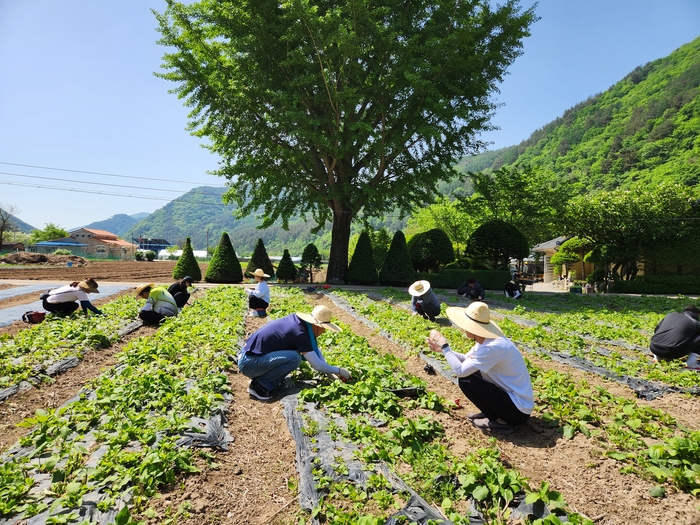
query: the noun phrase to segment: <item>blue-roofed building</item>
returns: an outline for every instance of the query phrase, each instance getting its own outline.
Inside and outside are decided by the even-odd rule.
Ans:
[[[27,251],[31,252],[48,254],[52,253],[58,249],[65,249],[70,250],[73,255],[79,255],[77,256],[87,255],[88,248],[89,244],[81,243],[76,239],[71,237],[67,237],[46,241],[38,242],[27,247]]]

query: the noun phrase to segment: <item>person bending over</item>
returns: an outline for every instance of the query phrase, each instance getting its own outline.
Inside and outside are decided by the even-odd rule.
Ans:
[[[656,361],[686,358],[686,367],[690,369],[700,371],[700,321],[700,308],[690,304],[681,312],[672,312],[668,314],[658,323],[650,340],[650,349]]]
[[[179,310],[176,302],[172,295],[166,290],[165,286],[157,286],[152,283],[141,285],[136,289],[136,297],[146,299],[146,302],[139,312],[139,316],[145,324],[157,325],[167,317],[173,317],[177,316]]]
[[[411,302],[411,308],[414,315],[420,315],[429,320],[434,322],[437,315],[439,315],[441,310],[441,306],[437,297],[431,289],[431,285],[428,281],[422,280],[413,283],[407,290],[412,297]]]
[[[68,285],[55,289],[49,291],[48,294],[42,294],[42,306],[47,312],[61,314],[69,314],[75,311],[81,306],[86,316],[88,316],[88,311],[101,316],[102,312],[93,305],[90,301],[87,294],[92,293],[99,293],[97,283],[93,278],[89,278],[79,282],[73,282]]]
[[[471,277],[466,280],[466,282],[460,285],[457,290],[458,295],[466,298],[479,301],[483,301],[485,297],[485,291],[483,288],[474,278]]]
[[[183,308],[189,300],[190,296],[189,289],[193,284],[193,278],[189,276],[186,276],[178,281],[170,285],[167,290],[171,295],[179,308]]]
[[[513,433],[513,425],[519,425],[526,422],[534,408],[534,399],[531,379],[524,360],[519,350],[490,318],[489,306],[482,302],[474,302],[466,308],[451,307],[446,310],[447,315],[453,323],[464,330],[467,338],[473,339],[476,343],[466,355],[452,350],[446,338],[436,330],[431,331],[427,342],[433,351],[442,352],[447,362],[459,380],[459,387],[465,395],[480,411],[468,416],[473,425],[481,429],[489,429],[504,433]]]
[[[329,308],[318,304],[310,314],[298,312],[267,323],[251,335],[239,352],[238,365],[240,372],[251,380],[248,391],[251,396],[262,401],[271,399],[277,395],[276,389],[290,372],[298,368],[303,358],[318,372],[326,374],[336,374],[344,380],[352,378],[350,372],[346,369],[328,364],[317,344],[317,337],[327,330],[340,332],[341,328],[331,322],[332,314]]]

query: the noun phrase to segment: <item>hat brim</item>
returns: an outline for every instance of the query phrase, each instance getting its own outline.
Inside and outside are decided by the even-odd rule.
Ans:
[[[505,335],[494,321],[487,323],[481,323],[473,320],[465,315],[467,308],[457,307],[447,307],[446,314],[451,321],[460,328],[472,334],[489,339],[500,337],[505,337]]]
[[[78,288],[83,291],[87,293],[99,293],[98,287],[97,286],[93,286],[89,284],[85,281],[82,281],[78,283]]]
[[[408,291],[410,295],[415,296],[419,296],[423,295],[430,290],[431,286],[429,282],[425,280],[421,280],[414,283],[409,287]],[[415,288],[416,285],[422,283],[423,287],[422,291],[417,291]]]
[[[136,297],[139,297],[147,287],[151,289],[155,287],[155,283],[150,283],[148,284],[141,285],[136,288]]]
[[[318,322],[314,317],[309,314],[301,312],[296,312],[296,315],[301,319],[313,325],[336,332],[340,332],[343,330],[339,326],[331,322],[323,323]]]

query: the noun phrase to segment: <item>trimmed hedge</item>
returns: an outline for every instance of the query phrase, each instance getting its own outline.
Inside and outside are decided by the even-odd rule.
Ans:
[[[700,276],[696,275],[644,275],[636,277],[633,281],[615,281],[612,290],[613,293],[654,294],[677,295],[700,295]]]
[[[465,282],[468,277],[474,277],[481,285],[486,290],[502,290],[506,283],[512,279],[510,271],[504,270],[482,270],[460,269],[445,269],[438,273],[419,273],[415,276],[417,280],[428,280],[433,288],[457,289],[459,285]]]
[[[185,246],[183,248],[183,252],[173,270],[173,278],[176,280],[182,279],[186,276],[190,276],[196,282],[201,281],[202,277],[201,270],[198,263],[195,258],[189,237],[187,237]]]

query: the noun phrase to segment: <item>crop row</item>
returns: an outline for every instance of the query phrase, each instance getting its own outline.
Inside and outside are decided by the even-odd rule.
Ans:
[[[120,337],[119,332],[131,321],[136,318],[138,311],[137,301],[131,297],[123,296],[103,306],[102,310],[105,315],[88,317],[75,313],[67,317],[48,316],[45,322],[25,328],[13,336],[7,334],[0,336],[0,389],[7,388],[27,379],[31,376],[40,375],[45,368],[65,358],[74,357],[80,358],[87,349],[98,349],[108,347]]]
[[[139,511],[160,486],[173,482],[177,473],[195,471],[192,451],[176,444],[186,433],[195,431],[192,418],[208,418],[220,408],[229,389],[225,370],[231,363],[231,350],[244,335],[243,318],[246,298],[240,290],[222,288],[211,290],[178,316],[163,323],[155,335],[132,340],[117,357],[120,364],[93,381],[90,389],[57,410],[39,410],[34,417],[22,423],[33,430],[7,453],[0,468],[0,516],[32,516],[43,513],[47,523],[68,523],[98,521],[119,511],[118,523],[129,523],[127,505]]]
[[[571,375],[537,367],[528,361],[536,398],[536,407],[542,419],[554,426],[561,427],[564,437],[571,438],[579,432],[590,438],[603,454],[624,463],[623,472],[631,472],[653,479],[659,483],[669,482],[679,489],[694,494],[700,493],[700,432],[687,428],[663,411],[639,404],[622,396],[615,396],[602,387],[593,387],[584,380],[576,381]],[[427,350],[425,340],[428,331],[434,325],[414,316],[404,309],[393,306],[387,302],[369,300],[365,295],[349,292],[337,291],[333,294],[341,297],[354,307],[357,312],[374,323],[396,340],[416,353]],[[473,343],[452,327],[442,330],[456,351],[467,352]],[[507,336],[517,342],[522,326],[504,318],[500,325]]]
[[[309,416],[304,431],[314,444],[320,441],[320,432],[328,432],[336,439],[346,440],[356,447],[355,456],[371,473],[365,483],[348,480],[348,464],[337,454],[330,468],[320,460],[331,451],[319,452],[314,470],[316,485],[323,495],[311,514],[322,522],[338,524],[384,524],[387,514],[403,507],[411,494],[407,491],[397,492],[382,467],[387,465],[393,473],[402,472],[404,481],[423,498],[439,508],[454,524],[469,524],[471,504],[490,522],[501,522],[509,517],[522,499],[531,505],[538,503],[548,505],[555,513],[535,523],[590,523],[580,515],[567,512],[561,496],[545,483],[533,490],[519,472],[503,465],[496,446],[480,448],[466,455],[454,456],[438,416],[448,412],[454,404],[428,390],[425,381],[408,373],[402,360],[391,354],[377,352],[366,339],[345,326],[341,333],[324,333],[318,340],[328,360],[351,371],[354,379],[348,382],[322,380],[316,388],[301,391],[299,409],[302,413],[308,410],[306,403],[311,402],[332,417],[342,416],[342,424],[335,419],[322,428]],[[276,315],[309,308],[302,295],[291,291],[274,297]],[[308,379],[313,371],[304,364],[297,375],[297,379]],[[403,398],[396,394],[406,389],[417,392],[416,398]]]

